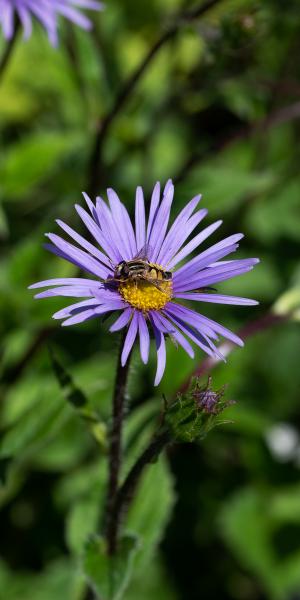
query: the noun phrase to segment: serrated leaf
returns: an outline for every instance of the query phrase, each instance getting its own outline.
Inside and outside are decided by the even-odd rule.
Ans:
[[[96,537],[90,540],[86,547],[83,558],[83,569],[85,574],[99,599],[104,600],[120,600],[130,580],[132,567],[133,558],[138,546],[137,538],[132,535],[126,535],[119,541],[118,550],[115,555],[110,556],[107,551],[106,541],[100,537]]]

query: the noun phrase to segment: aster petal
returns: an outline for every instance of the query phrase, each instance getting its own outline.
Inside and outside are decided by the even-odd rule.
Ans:
[[[45,249],[49,251],[59,257],[75,265],[79,268],[88,272],[94,275],[94,273],[87,268],[88,267],[81,262],[83,261],[80,262],[74,258],[72,258],[64,252],[55,246],[55,245],[47,243],[43,245]]]
[[[89,242],[82,236],[65,223],[59,219],[57,219],[56,222],[67,234],[83,248],[92,255],[104,265],[109,267],[105,269],[106,273],[106,277],[110,273],[112,273],[112,269],[108,259],[105,255],[92,244]]]
[[[145,246],[146,242],[146,236],[145,213],[145,208],[143,191],[141,187],[139,186],[136,191],[135,212],[135,230],[137,253]]]
[[[164,312],[172,322],[176,324],[179,329],[184,333],[197,345],[206,353],[211,357],[215,356],[215,353],[208,342],[209,339],[199,327],[197,329],[194,324],[195,323],[191,323],[191,326],[186,323],[187,319],[182,318],[176,315],[174,311],[170,309],[166,309]]]
[[[170,250],[174,241],[182,231],[183,226],[184,227],[199,203],[201,199],[201,195],[197,195],[182,209],[177,217],[174,222],[165,238],[160,251],[158,259],[159,260],[166,264],[167,260],[166,255]]]
[[[152,315],[151,320],[154,333],[156,346],[157,350],[157,369],[154,384],[155,386],[159,385],[165,370],[166,362],[166,348],[164,336],[161,330],[161,327],[159,323],[155,318],[155,315]]]
[[[82,286],[93,287],[91,286],[99,285],[99,282],[96,280],[80,278],[58,278],[54,279],[44,280],[30,285],[27,289],[33,289],[51,286],[62,285],[76,285],[78,284]]]
[[[91,234],[103,249],[109,256],[114,256],[114,250],[107,240],[107,238],[98,225],[88,214],[81,206],[75,204],[75,208],[79,216]],[[108,266],[111,270],[111,260],[103,254],[102,258],[102,262]]]
[[[86,297],[86,298],[94,296],[94,291],[90,288],[85,286],[75,285],[66,286],[56,287],[40,292],[33,297],[36,299],[40,299],[50,297],[62,296],[71,297]]]
[[[207,238],[222,224],[222,220],[219,220],[206,228],[197,235],[176,254],[169,263],[169,268],[173,268],[180,262]]]
[[[18,14],[23,28],[24,34],[24,39],[28,40],[31,35],[32,31],[32,20],[30,15],[27,9],[23,6],[19,6],[18,9]]]
[[[133,310],[131,307],[127,307],[117,319],[110,328],[109,330],[112,332],[118,331],[124,328],[127,324],[132,316]]]
[[[132,348],[135,341],[138,329],[138,316],[136,312],[136,310],[133,314],[127,333],[124,343],[123,349],[121,357],[121,363],[123,367],[126,364],[127,360]]]
[[[160,184],[161,183],[157,182],[154,187],[151,199],[149,215],[147,229],[147,242],[149,242],[150,235],[152,230],[153,223],[156,217],[160,199]]]
[[[205,287],[243,274],[253,269],[253,266],[258,263],[256,259],[247,259],[244,261],[232,261],[234,264],[210,268],[210,267],[200,272],[190,279],[190,281],[184,284],[177,283],[174,287],[175,293],[192,290]]]
[[[106,280],[107,270],[100,262],[93,258],[88,254],[84,251],[77,248],[72,244],[66,241],[58,235],[50,233],[46,235],[56,247],[64,253],[68,258],[73,259],[79,264],[81,264],[83,269],[93,273],[95,275]]]
[[[90,212],[93,217],[93,218],[97,223],[99,226],[97,211],[96,212],[96,207],[86,192],[82,192],[82,194],[90,211]],[[76,209],[76,204],[75,207]]]
[[[123,242],[123,245],[126,249],[126,254],[125,258],[130,259],[134,257],[137,253],[137,249],[136,244],[134,233],[130,219],[127,210],[121,202],[117,194],[113,189],[109,188],[107,191],[108,198],[111,211],[116,227]]]
[[[122,301],[125,306],[125,303],[123,299],[117,290],[110,289],[106,287],[101,286],[97,288],[94,288],[92,291],[95,296],[100,302],[114,300]]]
[[[85,321],[94,318],[111,311],[119,310],[123,308],[123,305],[120,301],[119,304],[116,302],[112,302],[105,305],[100,305],[93,308],[87,309],[69,318],[65,321],[63,321],[62,326],[67,326],[77,324]]]
[[[168,225],[169,221],[170,212],[174,194],[174,187],[171,182],[166,186],[166,190],[164,195],[160,206],[156,214],[153,224],[150,236],[148,241],[150,250],[149,260],[153,262],[156,262]]]
[[[91,0],[0,0],[0,22],[5,36],[8,40],[12,37],[14,29],[14,10],[20,20],[24,30],[24,36],[26,39],[30,36],[32,27],[31,16],[33,16],[39,21],[46,31],[51,44],[56,47],[58,41],[57,30],[57,18],[60,14],[84,29],[91,29],[92,23],[81,11],[81,9],[97,10],[101,10],[103,7],[102,3]]]
[[[82,8],[85,8],[93,10],[101,10],[104,8],[104,4],[101,2],[96,1],[98,0],[66,0],[68,1],[72,3],[72,4]]]
[[[90,299],[78,302],[68,306],[58,311],[52,315],[53,320],[54,319],[63,319],[76,313],[82,309],[84,309],[98,306],[99,305],[99,301],[94,298],[90,298]]]
[[[56,2],[55,7],[58,13],[65,17],[70,21],[74,23],[80,27],[86,30],[90,30],[92,26],[92,22],[84,15],[74,8],[70,6]]]
[[[202,275],[211,275],[212,271],[211,269],[212,265],[211,261],[217,258],[221,258],[236,251],[238,244],[234,244],[221,249],[211,254],[205,251],[190,261],[190,267],[182,271],[180,269],[173,275],[173,286],[174,292],[181,290],[187,285],[191,290],[196,288],[195,282],[197,282]],[[225,264],[228,264],[228,260],[224,263],[212,263],[218,268]]]
[[[204,302],[220,304],[241,305],[255,305],[260,304],[255,300],[241,297],[226,295],[216,294],[194,293],[177,293],[175,298],[187,299],[187,300]]]
[[[145,317],[144,316],[141,312],[138,312],[138,325],[139,329],[140,347],[140,352],[143,363],[145,364],[148,362],[150,343],[150,337],[148,328]]]
[[[210,338],[212,336],[209,332],[209,330],[216,333],[221,335],[225,338],[228,339],[238,345],[243,346],[245,342],[235,334],[225,327],[221,325],[213,320],[203,315],[198,313],[191,309],[185,306],[181,306],[173,303],[168,303],[167,308],[168,311],[194,326],[198,328],[207,328],[207,332]]]
[[[126,257],[128,257],[128,252],[124,243],[123,237],[120,234],[110,210],[104,201],[101,197],[97,197],[96,204],[96,208],[101,228],[106,237],[111,249],[110,252],[110,256],[115,258],[114,259],[115,264],[117,264],[122,260],[126,260]]]
[[[176,271],[176,276],[186,276],[190,277],[190,276],[214,261],[225,256],[233,251],[238,248],[238,243],[243,236],[243,234],[236,234],[226,238],[215,244],[192,259]]]
[[[186,223],[185,226],[183,223],[177,230],[177,235],[174,231],[174,236],[173,240],[168,249],[164,254],[160,254],[157,260],[158,263],[167,267],[169,266],[169,263],[174,256],[180,249],[183,244],[194,230],[199,224],[207,214],[207,209],[201,209],[194,214]]]
[[[13,35],[14,31],[14,10],[13,5],[12,5],[8,3],[5,6],[1,16],[1,20],[3,31],[4,37],[7,39],[11,39]]]
[[[162,327],[164,327],[166,332],[173,337],[176,341],[187,353],[191,358],[194,358],[194,351],[191,345],[177,328],[166,318],[160,313],[156,313],[155,317],[160,323]]]
[[[52,6],[43,2],[38,3],[34,0],[26,0],[26,6],[31,12],[40,22],[43,26],[47,32],[48,36],[51,41],[55,43],[57,41],[56,30],[57,27],[56,16]]]

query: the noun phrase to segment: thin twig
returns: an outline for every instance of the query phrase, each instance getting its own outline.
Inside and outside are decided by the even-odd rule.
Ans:
[[[0,60],[0,81],[5,71],[7,65],[12,55],[16,40],[17,40],[18,34],[20,28],[20,24],[18,20],[17,20],[15,24],[15,27],[13,36],[9,41],[7,44],[3,54]]]
[[[288,319],[288,315],[276,315],[269,312],[257,319],[252,321],[238,331],[239,338],[240,336],[243,341],[256,334],[269,329],[276,325],[284,322]],[[208,357],[199,365],[195,369],[187,378],[178,391],[178,392],[183,393],[188,389],[192,378],[195,377],[201,377],[209,372],[217,366],[221,361],[221,359],[217,357]],[[228,356],[237,346],[228,340],[219,347],[220,352],[225,356]]]
[[[98,183],[101,178],[102,156],[103,145],[111,125],[125,103],[132,94],[137,84],[156,55],[159,51],[168,41],[174,37],[181,25],[192,22],[220,2],[220,0],[208,0],[199,6],[180,14],[174,21],[161,35],[156,41],[135,71],[124,84],[119,92],[111,109],[103,120],[96,136],[88,167],[88,191],[91,195],[95,194]]]
[[[124,416],[126,386],[129,371],[130,355],[124,368],[121,364],[121,356],[124,340],[124,334],[120,346],[113,398],[113,404],[112,425],[110,435],[109,462],[109,474],[108,491],[106,513],[106,535],[109,553],[114,554],[116,549],[117,541],[117,529],[114,522],[113,513],[113,508],[115,503],[119,480],[119,475],[121,464],[122,436],[122,428]]]

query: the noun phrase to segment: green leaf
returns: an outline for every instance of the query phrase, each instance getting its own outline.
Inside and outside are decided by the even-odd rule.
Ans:
[[[82,598],[83,578],[73,561],[68,558],[61,557],[54,561],[47,564],[42,572],[34,573],[34,572],[9,569],[7,565],[2,560],[0,563],[0,589],[5,591],[5,600],[35,600],[52,600],[55,598],[64,598],[67,600],[78,600]]]
[[[178,600],[178,596],[176,593],[166,569],[164,570],[163,559],[158,552],[150,561],[146,569],[135,575],[132,579],[127,590],[125,591],[124,600]]]
[[[292,595],[300,586],[300,550],[294,548],[289,552],[285,551],[283,556],[280,547],[280,541],[287,541],[286,527],[296,528],[300,526],[299,495],[299,484],[278,490],[257,490],[249,487],[240,491],[229,500],[222,511],[221,520],[221,526],[224,537],[230,547],[244,567],[259,577],[266,589],[269,598],[276,600],[283,600]]]
[[[37,446],[44,445],[62,426],[70,417],[70,412],[67,406],[64,405],[56,393],[49,403],[47,397],[37,401],[3,436],[0,445],[0,458],[5,457],[18,456],[23,459],[25,454],[32,453]]]
[[[74,380],[54,354],[52,350],[50,350],[50,357],[53,370],[65,399],[75,408],[79,416],[85,421],[88,426],[90,431],[99,444],[105,448],[107,444],[107,428],[105,423],[101,420],[100,416],[90,405],[88,399],[79,387],[76,386]]]
[[[81,408],[88,404],[88,400],[83,393],[81,389],[77,388],[72,378],[61,363],[54,354],[51,348],[49,352],[50,355],[51,363],[54,373],[61,388],[64,396],[67,401],[76,408]]]
[[[138,570],[145,570],[152,559],[154,553],[164,534],[165,528],[171,515],[175,497],[174,492],[173,479],[166,460],[162,455],[156,463],[148,466],[141,480],[138,488],[129,510],[127,518],[124,526],[128,531],[132,531],[137,534],[140,543],[137,555],[135,561],[135,565]]]
[[[104,500],[99,493],[99,490],[96,488],[90,491],[89,495],[85,497],[74,505],[67,516],[66,523],[66,539],[68,546],[73,553],[81,553],[85,545],[88,538],[95,532],[98,522],[100,506],[98,505]]]
[[[29,195],[33,189],[56,169],[63,157],[72,151],[78,144],[78,137],[75,133],[56,132],[46,132],[42,133],[34,133],[9,147],[6,151],[0,162],[1,195],[7,200],[9,199],[20,200]]]
[[[277,187],[273,193],[267,196],[262,197],[259,202],[253,204],[247,218],[248,224],[256,238],[266,243],[273,243],[279,240],[287,238],[292,241],[299,242],[300,234],[298,225],[299,219],[299,177],[284,182],[283,186]]]
[[[105,506],[107,467],[105,459],[96,463],[95,468],[86,468],[68,477],[63,483],[63,488],[59,490],[60,501],[71,501],[71,506],[66,518],[66,529],[65,534],[67,544],[71,552],[81,555],[88,540],[97,530],[98,525],[101,520],[103,508]],[[70,498],[61,498],[61,494],[66,495]]]
[[[89,541],[86,547],[83,558],[83,566],[84,572],[99,599],[104,600],[119,600],[121,599],[131,577],[132,564],[134,555],[137,549],[137,538],[131,535],[127,535],[120,539],[118,550],[114,556],[110,556],[107,551],[106,542],[102,537],[95,537]]]

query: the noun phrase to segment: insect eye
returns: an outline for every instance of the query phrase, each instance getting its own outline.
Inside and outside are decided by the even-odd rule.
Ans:
[[[167,270],[164,274],[164,278],[168,280],[172,278],[172,272],[168,271]]]
[[[127,275],[129,274],[129,270],[128,266],[125,262],[125,260],[122,265],[122,270],[123,274]]]

